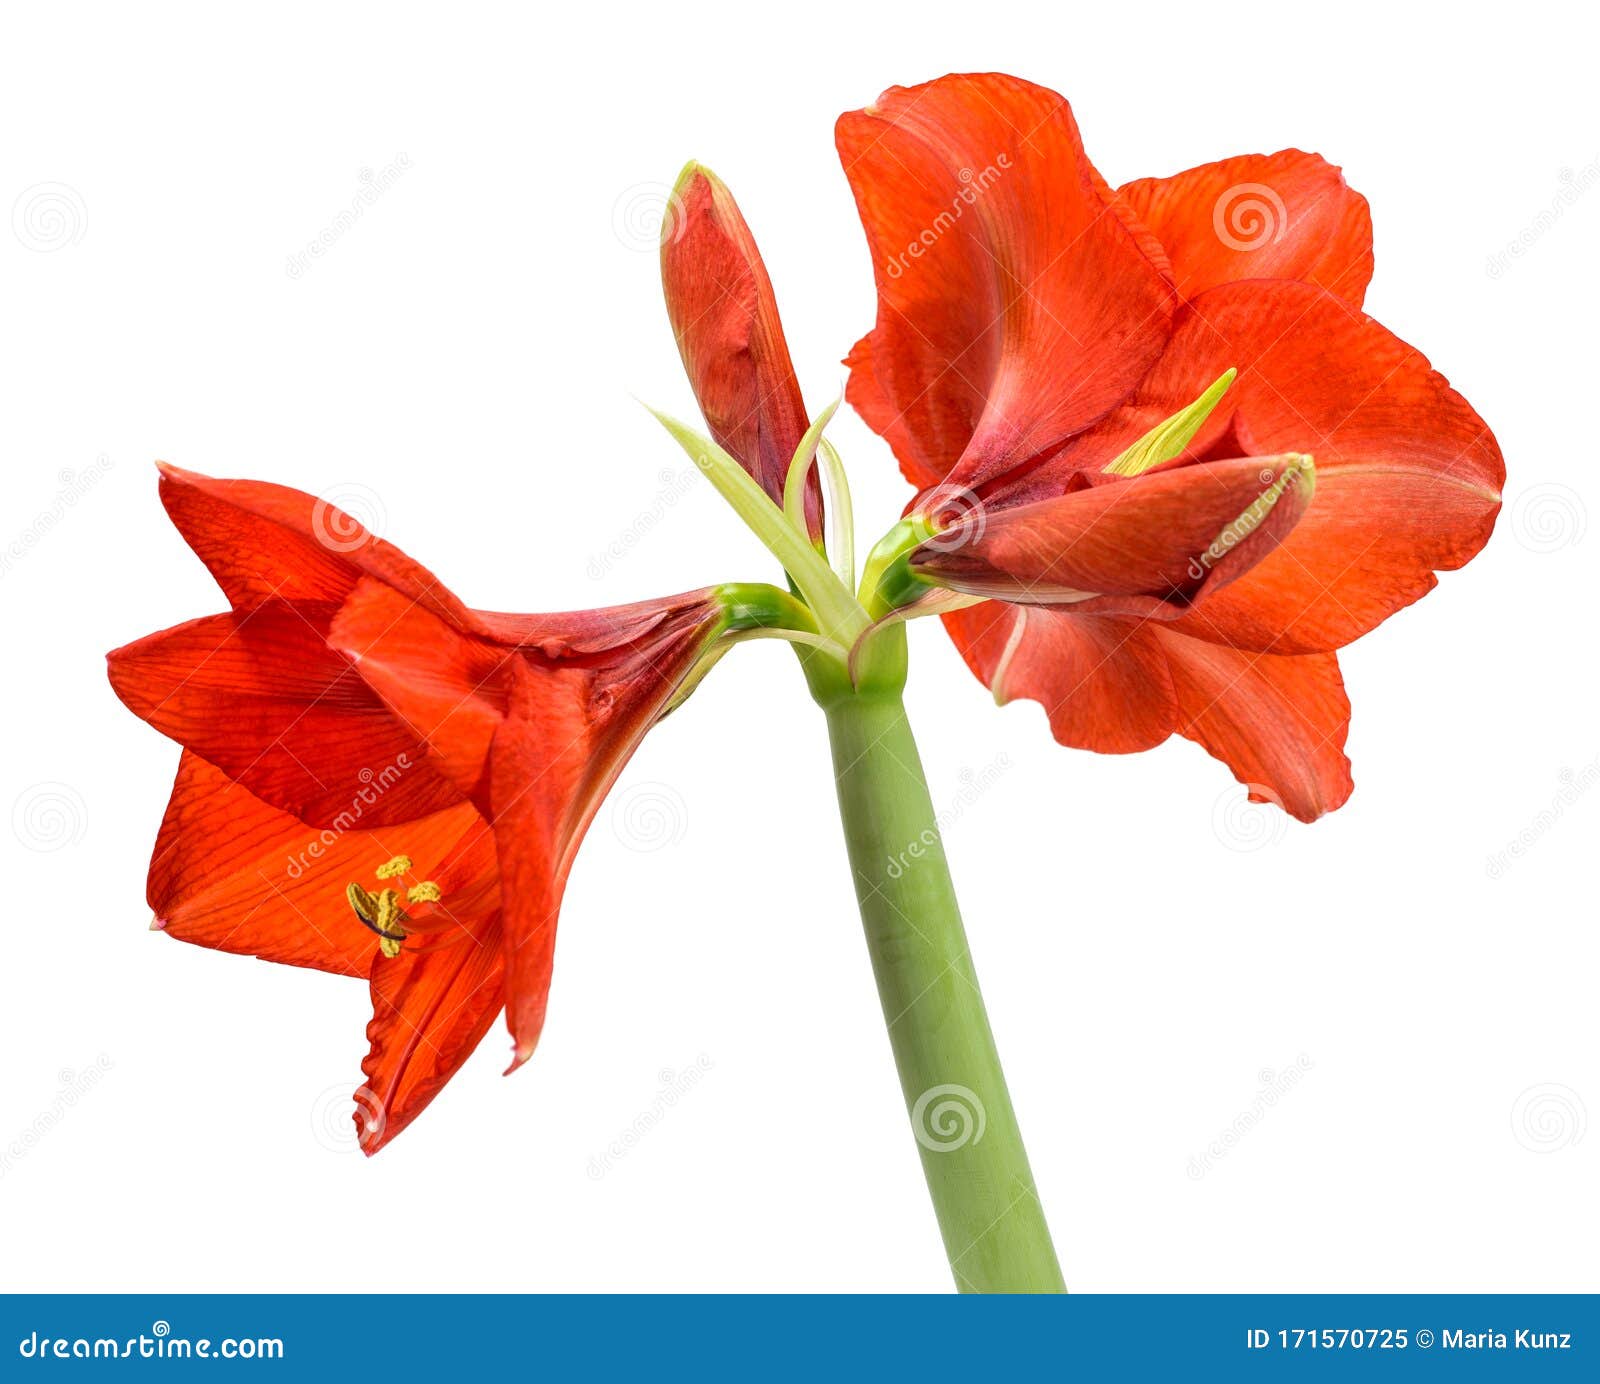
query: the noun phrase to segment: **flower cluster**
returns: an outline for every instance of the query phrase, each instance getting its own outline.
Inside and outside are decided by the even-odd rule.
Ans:
[[[634,604],[558,615],[496,615],[469,608],[424,567],[310,496],[265,482],[216,480],[163,466],[160,493],[172,522],[219,582],[231,608],[134,642],[109,656],[112,685],[129,708],[184,748],[148,878],[157,927],[183,941],[368,979],[373,1003],[358,1129],[370,1153],[415,1119],[504,1011],[517,1067],[531,1055],[544,1023],[563,888],[587,825],[639,742],[739,637],[776,633],[795,641],[818,700],[849,695],[877,667],[904,619],[936,613],[996,700],[1036,699],[1063,744],[1112,753],[1146,750],[1176,733],[1199,743],[1248,786],[1308,822],[1349,797],[1348,706],[1336,653],[1478,552],[1495,522],[1504,465],[1487,426],[1421,355],[1360,310],[1373,262],[1367,206],[1331,165],[1299,151],[1239,158],[1113,188],[1089,162],[1066,100],[1016,78],[980,74],[895,90],[839,120],[836,138],[876,266],[877,324],[851,351],[848,400],[889,445],[916,494],[856,580],[848,494],[837,456],[804,406],[767,272],[728,189],[696,164],[681,177],[661,265],[672,328],[711,437],[667,424],[783,564],[790,589],[732,584]],[[1225,234],[1217,218],[1242,187],[1271,191],[1272,236]]]

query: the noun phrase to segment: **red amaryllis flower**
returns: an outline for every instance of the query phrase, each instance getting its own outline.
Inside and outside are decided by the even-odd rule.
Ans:
[[[908,511],[931,537],[907,556],[921,579],[993,600],[944,616],[967,662],[1002,702],[1021,696],[1042,702],[1060,742],[1112,753],[1151,748],[1175,732],[1200,743],[1261,797],[1308,821],[1344,803],[1352,787],[1343,747],[1350,713],[1334,651],[1422,595],[1485,544],[1498,510],[1504,463],[1488,427],[1421,355],[1359,310],[1373,262],[1367,206],[1320,157],[1296,152],[1245,156],[1112,190],[1088,161],[1066,100],[1013,77],[980,74],[896,89],[838,121],[837,143],[868,236],[878,291],[877,326],[852,351],[848,399],[892,448],[919,495]]]
[[[356,1119],[362,1147],[370,1154],[411,1122],[459,1067],[504,1006],[514,1045],[513,1069],[531,1055],[544,1021],[559,904],[575,851],[604,794],[648,728],[682,696],[719,649],[717,638],[734,620],[731,587],[574,615],[516,616],[471,611],[420,565],[315,498],[274,484],[213,480],[164,466],[160,494],[175,525],[218,580],[232,609],[146,637],[109,655],[111,683],[128,707],[185,748],[152,862],[148,890],[157,926],[184,941],[369,979],[374,1008]]]

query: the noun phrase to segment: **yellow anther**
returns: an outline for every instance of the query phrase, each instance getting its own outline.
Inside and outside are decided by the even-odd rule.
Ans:
[[[375,925],[380,937],[380,949],[385,957],[392,958],[400,953],[402,940],[407,935],[400,924],[403,917],[398,894],[394,889],[385,889],[377,896],[377,914]]]
[[[358,918],[368,925],[375,925],[377,917],[377,902],[373,895],[359,884],[352,882],[347,886],[347,898]]]
[[[378,934],[381,954],[388,959],[398,956],[408,932],[405,923],[409,921],[402,905],[401,895],[396,888],[385,888],[375,894],[357,883],[347,885],[346,897],[357,918],[370,930]],[[421,881],[407,890],[404,902],[408,904],[435,903],[442,899],[442,889],[433,881]],[[377,868],[374,874],[385,881],[412,872],[413,862],[409,856],[396,855]]]
[[[375,922],[378,927],[386,931],[396,930],[396,926],[401,916],[398,892],[393,889],[384,889],[378,894]]]

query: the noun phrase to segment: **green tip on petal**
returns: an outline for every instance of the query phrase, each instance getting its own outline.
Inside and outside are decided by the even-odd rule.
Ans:
[[[681,192],[692,180],[696,175],[709,172],[698,161],[691,159],[684,164],[678,175],[672,188],[673,192]]]
[[[697,177],[702,177],[710,184],[714,191],[724,190],[724,186],[714,172],[700,162],[690,159],[682,168],[672,188],[672,197],[679,198]]]
[[[1153,428],[1103,469],[1103,473],[1132,477],[1179,456],[1189,445],[1237,376],[1236,368],[1229,368],[1195,401]]]

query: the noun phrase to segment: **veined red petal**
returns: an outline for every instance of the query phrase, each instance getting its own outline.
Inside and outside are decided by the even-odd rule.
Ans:
[[[1121,191],[1110,186],[1099,172],[1091,165],[1089,169],[1090,178],[1098,195],[1122,222],[1142,253],[1165,279],[1171,281],[1174,277],[1171,263],[1165,247],[1157,236],[1140,218],[1134,206]]]
[[[678,182],[663,228],[660,263],[668,312],[686,370],[714,439],[752,474],[771,498],[781,505],[789,466],[809,424],[786,342],[770,280],[752,234],[727,187],[707,170],[691,163]],[[808,518],[813,538],[822,532],[820,487],[813,471],[808,499]]]
[[[1257,800],[1271,800],[1305,822],[1342,805],[1352,788],[1343,748],[1350,712],[1334,654],[1281,656],[1231,649],[1175,633],[1171,624],[990,602],[943,617],[967,663],[1002,703],[1020,696],[1043,704],[1056,740],[1073,747],[1114,754],[1146,750],[1177,733],[1197,742],[1229,767]]]
[[[466,635],[381,582],[359,582],[331,624],[329,641],[354,662],[363,685],[385,704],[421,745],[430,763],[464,795],[483,805],[482,783],[490,744],[504,715],[504,687],[518,654],[514,648]]]
[[[400,1133],[428,1104],[477,1046],[503,1005],[503,971],[498,920],[490,920],[475,937],[418,950],[404,949],[395,957],[374,956],[369,974],[374,1013],[367,1030],[370,1047],[362,1066],[366,1081],[356,1094],[355,1121],[361,1148],[370,1156]]]
[[[619,710],[668,699],[714,631],[722,609],[707,590],[625,606],[547,616],[488,616],[471,612],[477,626],[496,630],[497,640],[462,632],[379,582],[365,581],[356,587],[331,624],[330,642],[356,664],[362,680],[427,747],[432,760],[459,790],[487,808],[487,769],[490,747],[507,712],[515,664],[523,660],[542,672],[566,667],[582,674],[586,742],[611,723]]]
[[[512,676],[509,713],[496,736],[492,754],[489,808],[495,827],[505,899],[505,953],[507,984],[507,1024],[515,1043],[511,1070],[531,1057],[545,1021],[559,910],[574,852],[609,780],[595,791],[585,791],[592,767],[586,762],[592,743],[588,720],[586,676],[574,668],[547,670],[538,676],[519,662]]]
[[[463,619],[465,607],[432,573],[392,545],[368,532],[357,520],[326,501],[291,488],[259,481],[217,479],[161,464],[160,495],[172,521],[211,572],[236,610],[249,610],[266,601],[338,603],[363,575],[375,577],[448,618]]]
[[[532,1055],[544,1023],[559,909],[572,862],[588,826],[628,759],[691,673],[707,641],[704,633],[691,628],[653,648],[644,664],[632,660],[624,669],[583,669],[570,666],[541,667],[524,658],[513,665],[505,719],[496,734],[490,753],[488,814],[495,828],[503,885],[508,1025],[514,1041],[513,1069]]]
[[[1111,609],[1172,619],[1241,575],[1279,544],[1311,503],[1314,478],[1300,457],[1256,457],[1190,465],[1074,490],[1055,498],[998,510],[976,509],[911,553],[911,569],[927,580],[962,592],[1033,604],[1074,604],[1081,614]],[[1139,597],[1135,606],[1105,598]]]
[[[360,678],[346,657],[330,649],[309,618],[319,613],[274,602],[245,611],[198,619],[127,645],[108,656],[109,677],[119,697],[139,717],[215,765],[266,802],[319,827],[347,819],[368,784],[379,775],[394,784],[371,809],[371,825],[428,815],[459,802],[461,795],[428,764],[423,744]]]
[[[943,616],[945,625],[970,668],[1002,704],[1022,697],[1043,704],[1055,738],[1064,745],[1108,753],[1130,753],[1153,748],[1171,735],[1177,716],[1177,702],[1165,655],[1155,638],[1155,626],[1135,620],[1067,613],[1053,609],[991,601]]]
[[[604,796],[640,740],[688,679],[714,634],[722,609],[705,591],[655,602],[655,618],[647,621],[641,608],[554,618],[541,640],[534,617],[519,626],[525,643],[511,647],[468,638],[376,582],[358,586],[334,623],[332,639],[357,660],[363,677],[431,748],[457,785],[468,788],[494,829],[501,873],[508,1023],[515,1045],[514,1067],[530,1056],[543,1025],[560,903],[575,851]],[[612,647],[602,646],[607,625],[636,636]]]
[[[467,630],[501,645],[514,646],[549,660],[571,659],[580,661],[591,655],[606,656],[619,648],[647,646],[652,640],[666,636],[681,622],[699,622],[709,609],[714,598],[710,587],[667,598],[655,598],[614,606],[556,613],[530,614],[506,614],[469,610]]]
[[[1505,465],[1488,426],[1418,351],[1345,302],[1315,285],[1275,280],[1229,284],[1205,291],[1180,313],[1171,343],[1131,400],[1006,494],[987,497],[992,506],[1055,494],[1086,468],[1097,470],[1151,427],[1188,404],[1227,367],[1240,372],[1187,453],[1202,458],[1234,452],[1243,440],[1261,454],[1300,452],[1314,457],[1317,477],[1315,501],[1283,543],[1248,572],[1181,620],[1182,632],[1243,648],[1284,653],[1326,652],[1350,642],[1432,588],[1435,571],[1462,567],[1486,543],[1498,512]]]
[[[1198,743],[1230,768],[1255,801],[1272,801],[1305,823],[1341,806],[1353,791],[1349,762],[1344,754],[1350,711],[1335,653],[1284,656],[1233,649],[1177,633],[1169,626],[1160,626],[1155,634],[1166,655],[1179,709],[1177,732]]]
[[[378,940],[354,915],[344,893],[350,881],[370,883],[376,867],[397,854],[411,855],[419,876],[438,881],[458,915],[491,916],[498,903],[487,831],[469,803],[395,826],[371,827],[369,813],[395,783],[376,776],[338,824],[318,830],[266,803],[195,754],[185,750],[152,858],[147,895],[161,930],[176,938],[211,948],[350,975],[366,975]]]
[[[1100,194],[1068,103],[1055,93],[1011,77],[988,74],[944,77],[920,87],[890,89],[873,106],[840,117],[835,138],[867,234],[878,292],[877,326],[851,353],[850,401],[893,448],[913,485],[975,487],[1048,451],[1122,400],[1157,357],[1167,337],[1175,295],[1170,281],[1145,255],[1119,211]]]
[[[1219,284],[1250,279],[1296,279],[1322,286],[1359,309],[1373,272],[1372,227],[1367,201],[1346,185],[1341,170],[1318,156],[1291,149],[1268,155],[1248,154],[1204,165],[1164,178],[1142,178],[1119,189],[1134,213],[1164,245],[1179,293],[1187,299]]]

